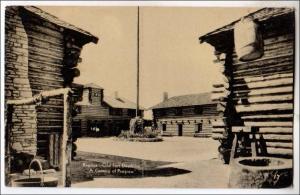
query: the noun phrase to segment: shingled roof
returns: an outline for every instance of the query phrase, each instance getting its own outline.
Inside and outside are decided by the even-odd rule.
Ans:
[[[199,37],[199,39],[201,43],[206,41],[209,37],[214,36],[216,35],[224,32],[233,30],[235,24],[241,20],[243,18],[251,18],[256,21],[261,22],[268,20],[271,18],[277,17],[288,14],[294,13],[295,9],[293,8],[286,8],[288,7],[278,8],[274,7],[272,8],[263,8],[249,14],[229,24],[215,30],[204,35]]]
[[[114,108],[118,108],[131,109],[136,109],[136,103],[132,102],[129,100],[125,98],[121,97],[116,98],[111,96],[105,96],[104,94],[104,98],[103,101],[110,106]],[[144,108],[140,106],[139,108],[140,110],[144,110]]]
[[[149,108],[150,109],[171,108],[169,107],[182,107],[189,106],[202,105],[211,104],[215,103],[211,101],[211,93],[200,93],[198,94],[193,94],[177,96],[172,97],[154,106]]]
[[[53,15],[48,13],[37,7],[33,6],[22,6],[25,10],[43,19],[60,27],[74,31],[81,34],[89,39],[89,41],[96,43],[98,42],[98,38],[90,33],[84,30],[66,22]]]

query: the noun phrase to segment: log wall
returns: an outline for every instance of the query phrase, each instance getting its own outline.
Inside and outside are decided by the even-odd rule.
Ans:
[[[225,120],[220,120],[213,124],[214,128],[213,138],[218,139],[223,137],[225,127],[232,126],[241,126],[252,127],[258,130],[256,134],[263,139],[266,143],[267,154],[273,156],[293,157],[293,138],[294,80],[295,61],[294,56],[295,43],[294,22],[293,17],[287,17],[282,21],[279,19],[272,21],[265,21],[261,23],[263,30],[264,55],[260,58],[252,61],[244,62],[239,61],[235,53],[234,48],[231,54],[231,59],[232,63],[226,69],[231,71],[232,76],[232,80],[230,88],[230,94],[223,90],[223,86],[218,84],[214,85],[213,97],[225,97],[232,93],[229,100],[234,105],[234,109],[237,114],[236,120],[242,123],[237,125],[233,120],[229,123]],[[224,117],[229,117],[231,114],[225,114]],[[229,108],[226,104],[224,108]]]
[[[182,115],[176,115],[176,108],[172,108],[156,109],[153,110],[154,119],[158,125],[159,130],[161,131],[162,135],[174,136],[178,136],[178,129],[179,124],[182,124],[182,136],[210,137],[212,133],[212,123],[219,118],[217,110],[217,104],[212,104],[206,105],[201,106],[202,110],[202,113],[195,113],[195,106],[186,107],[182,107]],[[196,132],[198,128],[198,124],[202,124],[202,129],[200,132]],[[163,123],[166,127],[167,130],[163,131]],[[161,115],[163,109],[164,115]]]
[[[53,89],[64,88],[64,82],[62,73],[64,54],[64,36],[60,29],[52,24],[41,20],[35,17],[24,17],[23,21],[28,38],[29,64],[29,72],[28,76],[33,93],[34,96],[42,91],[44,91]],[[63,128],[63,96],[58,96],[48,99],[50,100],[36,107],[37,117],[37,126],[38,130],[37,137],[37,155],[44,157],[46,159],[50,158],[49,152],[51,144],[50,137],[51,134],[55,134],[60,135]]]
[[[279,31],[278,34],[265,32],[264,37],[264,56],[260,59],[246,63],[240,63],[234,58],[233,66],[235,83],[234,88],[234,92],[236,95],[236,109],[243,121],[245,126],[259,127],[259,132],[266,141],[267,151],[269,155],[283,155],[292,156],[293,150],[292,144],[293,140],[293,109],[294,53],[294,34],[293,32],[281,34]]]

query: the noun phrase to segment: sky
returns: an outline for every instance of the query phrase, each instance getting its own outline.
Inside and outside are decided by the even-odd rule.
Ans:
[[[236,8],[180,7],[140,7],[140,104],[146,108],[150,107],[162,101],[162,95],[164,91],[168,92],[169,97],[181,95],[205,92],[211,92],[218,68],[213,65],[213,48],[207,44],[200,44],[198,38],[202,35],[230,23],[235,20],[260,8]],[[89,43],[85,45],[81,53],[82,62],[78,66],[81,73],[80,77],[76,78],[74,82],[83,83],[94,83],[103,87],[106,94],[112,94],[117,90],[119,95],[135,102],[136,98],[137,44],[137,7],[69,7],[63,6],[55,7],[39,7],[44,10],[58,17],[63,20],[83,29],[91,33],[99,38],[98,44]]]

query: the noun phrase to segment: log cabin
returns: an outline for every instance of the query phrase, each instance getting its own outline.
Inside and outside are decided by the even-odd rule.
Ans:
[[[76,83],[76,87],[82,95],[81,101],[77,102],[76,105],[79,111],[78,115],[74,119],[74,123],[76,126],[75,128],[79,136],[118,136],[122,130],[129,130],[129,125],[130,119],[135,117],[136,113],[136,103],[132,102],[124,97],[119,96],[118,92],[114,92],[113,96],[106,95],[103,88],[93,83],[83,85],[77,84]],[[138,115],[143,117],[144,108],[140,106],[140,109]]]
[[[212,122],[219,118],[217,110],[217,103],[211,101],[211,94],[209,93],[190,94],[188,95],[174,96],[168,99],[168,94],[164,91],[163,97],[163,101],[156,105],[150,108],[153,113],[153,120],[155,125],[160,131],[162,136],[185,136],[206,137],[210,137],[212,133]]]
[[[213,123],[213,139],[219,139],[222,143],[220,147],[226,150],[237,146],[238,140],[244,140],[244,147],[237,147],[240,151],[239,155],[237,151],[231,151],[231,158],[236,156],[250,155],[272,156],[281,157],[292,158],[293,152],[294,82],[295,58],[295,12],[294,8],[262,8],[241,18],[231,23],[199,37],[200,43],[207,43],[214,47],[215,51],[213,55],[215,55],[214,64],[220,68],[220,75],[222,82],[215,83],[212,97],[212,101],[217,100],[221,106],[219,106],[220,110],[223,114],[221,119]]]
[[[19,173],[28,168],[28,160],[17,159],[18,155],[22,154],[30,156],[41,161],[44,169],[51,168],[55,169],[62,175],[60,183],[63,186],[70,186],[70,172],[69,168],[70,158],[70,148],[72,129],[71,130],[73,104],[70,87],[74,77],[79,76],[79,71],[76,67],[81,60],[80,55],[82,49],[85,44],[92,42],[96,44],[98,42],[98,38],[88,32],[63,21],[39,8],[32,6],[7,6],[5,12],[5,76],[6,130],[5,135],[6,145],[6,179],[12,173]]]

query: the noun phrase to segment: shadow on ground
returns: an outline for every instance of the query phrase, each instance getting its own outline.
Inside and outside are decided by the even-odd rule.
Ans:
[[[166,177],[189,173],[192,171],[173,167],[167,167],[164,165],[172,164],[175,162],[158,161],[154,161],[134,158],[119,156],[103,154],[84,152],[80,151],[71,163],[72,183],[75,183],[93,180],[93,178],[128,178],[157,177]]]

